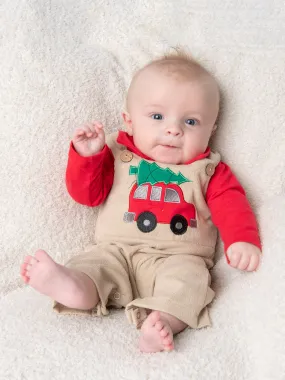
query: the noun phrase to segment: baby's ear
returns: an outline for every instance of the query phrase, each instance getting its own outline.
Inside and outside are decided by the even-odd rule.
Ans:
[[[128,112],[123,112],[122,115],[124,122],[126,126],[126,130],[128,134],[128,135],[132,136],[133,134],[132,121],[130,116]]]

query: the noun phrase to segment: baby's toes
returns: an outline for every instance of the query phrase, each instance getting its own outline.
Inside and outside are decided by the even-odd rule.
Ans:
[[[26,267],[27,273],[30,273],[31,271],[35,266],[38,262],[38,260],[33,257],[32,256],[29,262]]]
[[[170,352],[174,350],[174,345],[172,344],[173,345],[165,346],[164,347],[164,351],[166,352]]]
[[[157,321],[155,325],[155,329],[160,332],[161,332],[164,327],[164,323],[163,325],[162,321]]]
[[[33,258],[34,260],[34,257],[30,255],[29,255],[25,257],[24,262],[24,263],[29,264],[30,263]]]
[[[20,274],[23,275],[21,276],[26,275],[27,270],[27,266],[28,264],[27,263],[23,263],[20,268]]]
[[[168,337],[164,339],[162,343],[163,343],[164,351],[168,351],[167,352],[174,350],[174,346],[173,341],[170,337]]]
[[[169,334],[168,328],[167,330],[165,327],[160,331],[160,336],[163,338],[167,337]]]
[[[27,265],[29,264],[23,263],[21,266],[20,272],[22,279],[25,283],[28,283],[30,279],[28,274],[27,271]]]
[[[32,257],[29,263],[29,264],[31,267],[35,265],[37,262],[38,264],[38,260],[36,258]]]
[[[22,276],[25,276],[29,278],[31,275],[31,271],[34,267],[37,262],[38,264],[38,262],[35,258],[31,256],[27,256],[24,262],[21,267],[21,271],[20,272]]]
[[[169,346],[173,344],[173,338],[172,340],[171,336],[168,335],[168,336],[164,338],[162,342],[164,346]]]
[[[31,270],[33,266],[29,264],[27,264],[26,269],[26,275],[29,276],[30,276]]]

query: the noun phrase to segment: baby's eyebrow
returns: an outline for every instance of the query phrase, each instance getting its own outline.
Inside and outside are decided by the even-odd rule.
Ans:
[[[191,112],[187,112],[187,115],[191,116],[200,117],[200,119],[203,115],[200,113],[195,112],[193,111],[189,111]]]
[[[148,104],[150,105],[146,105],[145,108],[161,108],[164,106],[157,104]]]

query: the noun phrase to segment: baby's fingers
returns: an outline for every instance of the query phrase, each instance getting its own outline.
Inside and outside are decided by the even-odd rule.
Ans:
[[[85,130],[87,138],[88,137],[92,137],[92,136],[96,137],[97,133],[93,124],[92,123],[88,123],[84,125],[83,129]]]
[[[73,139],[75,139],[82,138],[86,133],[86,131],[82,128],[77,128],[74,132]]]
[[[230,262],[230,265],[235,268],[237,268],[240,262],[241,258],[241,254],[239,252],[235,252],[229,255]]]
[[[97,128],[101,129],[103,128],[103,124],[99,121],[95,121],[91,123],[93,124],[92,125],[95,127],[99,127]]]
[[[255,254],[251,256],[250,262],[247,268],[245,269],[248,271],[254,271],[258,268],[260,261],[260,255],[256,254]]]
[[[97,134],[100,138],[104,136],[104,131],[103,126],[95,126],[95,129]]]
[[[238,269],[242,270],[246,270],[249,265],[250,261],[250,256],[246,254],[243,254],[239,263],[238,268]]]
[[[93,122],[92,125],[92,130],[98,134],[99,135],[103,133],[103,126],[101,122],[95,121],[97,122]]]

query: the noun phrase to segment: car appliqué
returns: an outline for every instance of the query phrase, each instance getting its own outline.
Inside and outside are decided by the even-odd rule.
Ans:
[[[130,166],[129,175],[137,175],[137,179],[130,192],[129,199],[129,209],[124,215],[124,221],[128,223],[135,221],[137,222],[137,226],[141,232],[147,233],[153,231],[156,227],[158,223],[169,224],[172,232],[177,235],[181,235],[185,233],[188,227],[193,228],[197,228],[196,211],[194,205],[185,201],[183,192],[179,185],[186,182],[193,182],[188,179],[180,172],[177,174],[168,168],[162,168],[156,163],[150,163],[142,159],[138,166]]]

